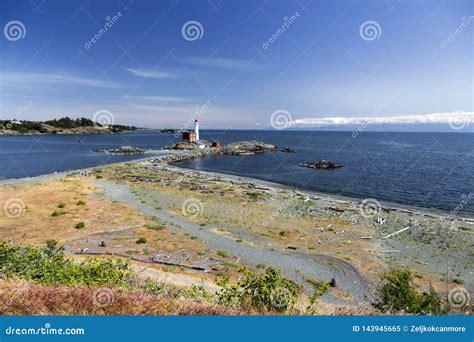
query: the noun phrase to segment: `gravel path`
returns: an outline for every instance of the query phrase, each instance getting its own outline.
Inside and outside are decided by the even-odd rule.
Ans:
[[[135,207],[146,215],[156,217],[179,226],[183,230],[197,237],[211,247],[217,250],[222,250],[240,259],[242,263],[253,266],[261,264],[279,267],[284,275],[302,283],[303,278],[322,279],[328,279],[335,278],[339,288],[353,297],[354,301],[345,301],[327,294],[322,297],[324,301],[336,304],[348,304],[367,305],[367,298],[372,298],[368,280],[363,277],[353,265],[340,259],[323,255],[310,255],[298,252],[271,250],[263,247],[254,247],[244,243],[240,243],[211,231],[212,227],[201,227],[195,224],[183,220],[179,217],[151,207],[145,203],[141,203],[129,189],[127,185],[118,184],[96,179],[95,183],[103,188],[106,195],[112,199]],[[308,284],[305,284],[310,289]]]

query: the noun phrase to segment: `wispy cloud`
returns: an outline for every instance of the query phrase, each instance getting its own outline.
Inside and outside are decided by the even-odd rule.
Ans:
[[[86,78],[69,74],[56,73],[39,73],[23,72],[19,73],[7,72],[2,72],[1,76],[3,84],[22,84],[28,86],[57,84],[68,85],[93,86],[104,87],[115,87],[116,85],[103,80]]]
[[[216,58],[194,57],[189,57],[185,60],[187,64],[198,66],[201,67],[201,66],[205,67],[205,66],[223,69],[228,69],[232,70],[237,69],[243,69],[258,70],[263,68],[263,65],[251,60],[238,59],[226,58]]]
[[[126,68],[125,70],[131,73],[132,75],[141,77],[152,78],[160,79],[173,78],[177,77],[177,75],[172,73],[159,71],[151,69],[142,69]]]
[[[401,115],[389,116],[367,117],[332,117],[296,119],[291,122],[291,126],[321,127],[328,126],[357,125],[397,124],[439,124],[450,123],[454,120],[462,120],[474,122],[474,112],[454,111],[456,112],[435,113],[415,115]]]
[[[146,96],[140,95],[127,95],[123,97],[128,100],[140,101],[151,102],[188,102],[195,101],[191,98],[184,97],[166,96],[152,96],[144,95]]]

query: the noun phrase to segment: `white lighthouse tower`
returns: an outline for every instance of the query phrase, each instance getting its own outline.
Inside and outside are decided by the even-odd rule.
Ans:
[[[199,135],[199,124],[197,119],[196,118],[194,123],[195,127],[194,130],[195,134],[195,138],[197,142],[198,141],[200,140]]]

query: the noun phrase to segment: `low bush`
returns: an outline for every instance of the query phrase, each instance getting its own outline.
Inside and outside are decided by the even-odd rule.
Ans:
[[[147,242],[146,238],[142,237],[139,237],[136,241],[137,244],[143,244]]]
[[[64,212],[56,211],[56,210],[50,215],[53,217],[59,217],[59,216],[64,214]]]
[[[217,284],[223,288],[217,293],[218,303],[225,306],[237,308],[251,308],[260,311],[285,312],[293,308],[302,290],[301,286],[282,276],[279,269],[272,267],[267,267],[264,273],[255,271],[245,268],[240,269],[242,276],[236,284],[232,285],[228,283],[229,277],[219,277]]]
[[[38,283],[50,285],[59,284],[73,286],[81,285],[90,286],[101,286],[105,285],[122,286],[126,285],[132,274],[128,261],[119,260],[115,261],[111,260],[100,260],[88,258],[80,262],[77,262],[65,256],[63,247],[57,247],[57,242],[53,240],[49,240],[46,247],[20,246],[16,246],[6,242],[0,243],[0,268],[5,277],[16,277]]]
[[[392,312],[404,312],[409,314],[434,315],[439,315],[446,314],[449,309],[447,306],[444,306],[440,297],[432,287],[429,288],[429,292],[421,293],[417,290],[413,282],[413,276],[410,270],[406,269],[393,269],[382,274],[381,278],[382,280],[377,291],[379,301],[373,305],[382,310]]]

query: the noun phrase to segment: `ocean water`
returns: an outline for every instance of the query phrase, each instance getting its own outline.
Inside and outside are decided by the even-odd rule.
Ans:
[[[220,141],[224,143],[242,140],[261,140],[278,146],[295,148],[296,153],[272,152],[250,156],[213,156],[180,162],[177,166],[226,173],[263,179],[305,189],[359,198],[373,198],[383,201],[436,209],[451,210],[474,214],[474,133],[402,133],[364,132],[353,136],[351,132],[292,131],[223,131],[201,131],[201,139]],[[112,156],[94,152],[93,148],[112,148],[128,145],[152,149],[158,149],[179,140],[172,134],[163,134],[152,131],[142,131],[131,134],[78,136],[67,135],[0,137],[0,178],[18,178],[136,159],[144,156]],[[317,170],[301,167],[298,164],[323,159],[344,163],[344,168],[332,170]]]
[[[135,146],[150,149],[155,149],[163,147],[177,140],[173,134],[162,134],[152,131],[140,131],[135,133],[110,135],[48,135],[0,137],[0,178],[20,178],[93,166],[102,165],[152,156],[153,154],[127,156],[121,155],[108,155],[104,153],[93,152],[93,149],[109,149],[127,145]]]
[[[254,139],[272,143],[280,147],[294,147],[297,153],[273,152],[246,157],[238,156],[214,156],[181,162],[176,165],[197,169],[248,176],[285,184],[306,189],[358,198],[373,198],[383,201],[429,208],[468,213],[474,213],[474,133],[402,133],[364,132],[353,136],[351,132],[291,131],[252,131],[234,132],[210,132],[208,139],[225,141],[248,140]],[[299,166],[298,164],[323,159],[344,163],[344,168],[330,170],[315,170]]]

